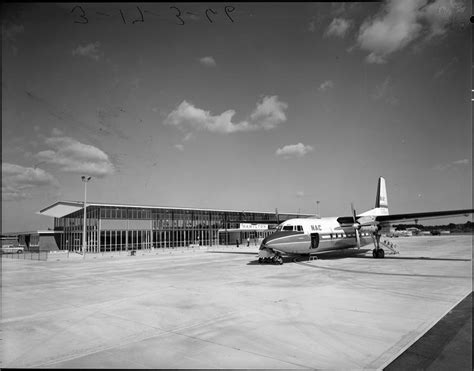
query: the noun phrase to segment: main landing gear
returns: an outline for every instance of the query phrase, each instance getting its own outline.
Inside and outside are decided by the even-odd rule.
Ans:
[[[380,249],[380,237],[381,237],[379,233],[375,232],[373,235],[373,239],[375,248],[374,248],[372,252],[373,258],[384,258],[384,251],[381,247]]]
[[[372,254],[373,252],[373,257],[376,258],[384,258],[384,250],[381,248],[380,247],[377,251],[377,249],[373,249]]]

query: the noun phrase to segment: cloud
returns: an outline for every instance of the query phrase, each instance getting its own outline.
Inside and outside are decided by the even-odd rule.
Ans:
[[[463,159],[461,160],[453,161],[453,163],[451,164],[456,165],[467,165],[469,164],[469,160],[467,159]]]
[[[433,77],[434,79],[438,79],[444,75],[445,74],[452,70],[453,65],[457,63],[458,62],[458,58],[457,57],[453,57],[446,65],[437,70]]]
[[[199,59],[199,60],[202,65],[209,67],[216,67],[216,63],[213,57],[211,56],[207,56],[205,57]]]
[[[334,85],[332,81],[330,80],[326,80],[319,86],[318,90],[323,91],[325,91],[329,89],[334,87]]]
[[[342,18],[334,18],[330,25],[328,27],[324,35],[330,37],[328,36],[344,37],[351,24],[351,22]]]
[[[58,166],[60,170],[67,172],[101,177],[115,173],[115,167],[109,159],[108,155],[98,148],[91,145],[84,144],[70,137],[58,136],[54,136],[45,139],[45,144],[52,148],[37,153],[35,157],[42,162],[53,165]]]
[[[55,136],[62,136],[63,134],[63,133],[60,129],[54,128],[52,130],[52,135]]]
[[[134,90],[138,89],[140,86],[140,82],[141,84],[142,79],[137,77],[135,77],[131,80],[130,85],[131,83],[131,89]]]
[[[286,121],[286,116],[284,111],[286,110],[288,106],[286,103],[279,101],[277,96],[272,96],[270,97],[264,97],[261,103],[257,103],[257,107],[251,115],[250,118],[254,126],[258,128],[262,128],[266,130],[273,129],[281,123]]]
[[[175,144],[175,145],[174,147],[180,151],[184,151],[184,145],[182,144]]]
[[[434,167],[435,170],[442,171],[452,168],[458,168],[466,166],[468,166],[470,162],[469,159],[460,159],[462,160],[457,160],[450,163],[444,164],[439,164]]]
[[[364,21],[360,28],[357,41],[360,48],[371,52],[367,58],[368,63],[384,63],[387,56],[401,49],[417,38],[421,30],[422,26],[417,19],[419,8],[425,4],[426,0],[392,0],[387,3],[381,12],[373,18]]]
[[[274,153],[278,156],[282,156],[285,158],[289,158],[293,157],[300,158],[304,156],[308,153],[314,150],[313,146],[305,145],[300,142],[300,143],[292,145],[287,145],[281,148],[277,149],[276,153]]]
[[[16,24],[9,22],[2,22],[2,40],[5,41],[9,42],[16,41],[16,36],[24,32],[24,26],[20,24]]]
[[[9,201],[31,198],[30,190],[40,187],[58,187],[59,183],[55,177],[49,173],[37,167],[33,168],[9,163],[2,163],[2,200]]]
[[[299,191],[297,192],[296,193],[296,197],[299,198],[304,198],[305,195],[303,191]]]
[[[383,82],[375,87],[375,91],[373,92],[372,97],[375,100],[381,100],[389,104],[393,105],[397,105],[399,102],[398,98],[394,96],[394,92],[393,84],[391,80],[390,76],[387,76]]]
[[[175,110],[170,113],[164,121],[164,125],[172,125],[183,128],[187,127],[191,129],[202,130],[206,130],[211,132],[228,133],[243,131],[248,131],[252,129],[249,123],[245,121],[238,123],[232,123],[231,119],[235,115],[235,110],[228,110],[219,115],[213,115],[208,111],[198,108],[184,100]]]
[[[94,43],[90,43],[86,45],[82,46],[80,45],[75,49],[72,51],[72,55],[75,56],[77,55],[80,56],[88,57],[97,61],[99,60],[102,54],[104,54],[99,51],[100,46],[100,42],[96,42]]]
[[[24,26],[20,24],[15,24],[10,21],[6,20],[2,20],[2,44],[11,48],[13,55],[17,55],[18,51],[16,44],[18,35],[24,32]]]
[[[428,23],[429,29],[426,39],[428,40],[436,36],[442,36],[447,33],[450,24],[460,22],[464,17],[466,9],[462,1],[458,0],[436,0],[423,7],[420,11],[420,18],[424,19]],[[455,20],[458,15],[459,19]]]
[[[430,2],[426,0],[389,0],[377,15],[364,21],[359,30],[357,41],[358,48],[369,51],[366,61],[370,63],[385,63],[390,55],[401,50],[425,34],[422,40],[427,41],[436,36],[443,36],[448,30],[449,24],[455,22],[453,17],[464,14],[465,8],[461,0],[437,0]]]
[[[257,106],[250,116],[249,120],[233,123],[232,119],[236,112],[232,109],[224,112],[219,115],[213,115],[208,111],[196,107],[192,104],[184,101],[165,118],[164,124],[178,127],[184,130],[204,130],[219,133],[230,133],[273,129],[281,123],[286,121],[285,111],[288,106],[286,103],[279,101],[277,96],[264,97],[261,102],[257,102]]]

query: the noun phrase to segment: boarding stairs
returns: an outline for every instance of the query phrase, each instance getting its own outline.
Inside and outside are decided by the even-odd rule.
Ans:
[[[380,240],[380,244],[384,246],[391,251],[391,254],[399,254],[399,251],[397,250],[397,246],[391,242],[387,240]]]

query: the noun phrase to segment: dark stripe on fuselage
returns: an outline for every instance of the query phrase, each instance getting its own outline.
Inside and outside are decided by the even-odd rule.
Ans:
[[[265,245],[270,242],[280,238],[298,235],[302,235],[305,233],[301,231],[277,231],[264,239],[262,243]]]

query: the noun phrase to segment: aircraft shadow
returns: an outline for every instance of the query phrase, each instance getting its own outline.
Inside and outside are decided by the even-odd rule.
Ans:
[[[284,264],[291,263],[306,262],[314,260],[329,260],[342,259],[346,258],[353,257],[360,254],[364,254],[369,251],[372,251],[369,249],[359,249],[361,250],[349,251],[333,251],[329,252],[318,255],[317,259],[313,254],[311,260],[309,259],[307,255],[296,255],[282,256]],[[258,261],[258,257],[256,259],[248,262],[247,265],[275,265],[270,262],[260,264]]]
[[[384,259],[403,260],[423,260],[444,261],[471,261],[471,259],[453,258],[440,258],[420,257],[414,257],[394,256],[389,256],[385,255]],[[369,259],[373,259],[373,257],[371,256],[353,256],[354,258]]]
[[[246,265],[264,265],[262,264],[261,264],[257,261],[259,260],[251,260],[253,261],[249,261]],[[271,263],[267,263],[265,264],[269,264]]]
[[[207,251],[207,253],[211,253],[226,254],[233,254],[250,255],[255,255],[255,256],[259,253],[257,252],[239,251]]]
[[[310,260],[334,260],[347,258],[352,257],[358,257],[365,258],[365,256],[361,256],[372,250],[370,249],[358,249],[354,250],[348,250],[332,251],[319,254]],[[300,261],[309,261],[308,257],[303,255],[295,258]]]

